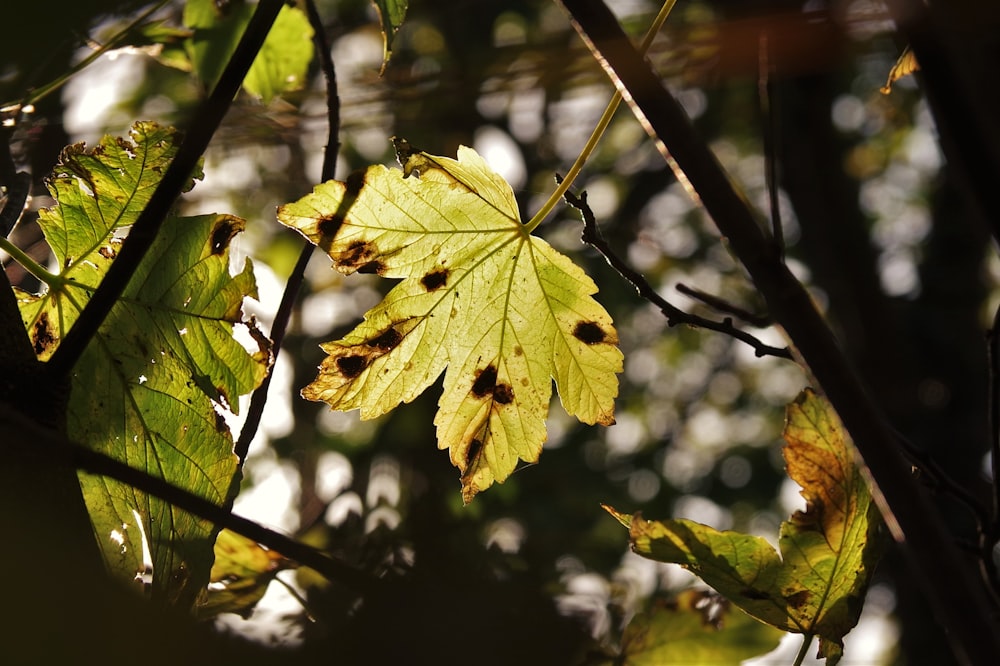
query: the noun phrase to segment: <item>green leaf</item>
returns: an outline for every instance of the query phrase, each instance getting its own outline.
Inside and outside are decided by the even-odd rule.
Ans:
[[[215,558],[208,587],[204,592],[196,609],[199,618],[204,619],[223,613],[235,613],[247,618],[264,595],[268,586],[280,571],[295,567],[295,563],[275,551],[267,550],[252,540],[225,529],[220,532],[215,544]]]
[[[222,413],[261,382],[269,358],[265,339],[250,323],[261,350],[250,355],[232,336],[233,324],[242,322],[242,298],[257,295],[249,258],[238,275],[229,275],[229,241],[245,226],[241,219],[225,215],[204,216],[168,219],[150,251],[75,368],[67,423],[69,438],[220,504],[225,500],[236,468],[231,436]],[[153,123],[136,123],[128,140],[106,137],[89,153],[81,145],[68,147],[48,184],[57,206],[41,211],[39,223],[61,268],[60,282],[41,296],[20,294],[21,313],[39,358],[48,358],[72,325],[114,259],[126,228],[135,221],[177,149],[176,134]],[[207,581],[212,559],[212,525],[114,480],[82,475],[81,483],[97,536],[111,570],[128,582],[144,570],[143,533],[153,562],[153,593],[188,606]]]
[[[313,31],[307,17],[301,10],[286,5],[281,10],[243,83],[244,89],[268,102],[274,97],[303,87],[313,54],[312,36]],[[221,5],[213,0],[188,0],[184,12],[184,24],[195,31],[188,43],[189,56],[199,77],[210,86],[217,82],[236,47],[254,11],[254,7],[243,2],[232,2]]]
[[[383,36],[384,50],[382,70],[383,73],[391,57],[393,41],[397,32],[404,20],[408,8],[409,0],[372,0],[379,14]]]
[[[757,621],[722,598],[708,591],[687,590],[678,595],[672,603],[659,605],[650,611],[637,615],[626,628],[622,640],[621,653],[615,663],[621,666],[659,666],[665,664],[683,664],[687,666],[735,666],[746,660],[775,650],[784,634],[779,630]]]
[[[864,594],[879,551],[878,516],[865,481],[854,463],[853,448],[835,413],[825,400],[806,389],[787,409],[784,453],[789,476],[800,485],[808,508],[782,524],[779,539],[780,555],[764,538],[711,528],[688,520],[646,521],[638,514],[630,516],[608,509],[629,528],[632,550],[649,558],[683,565],[754,617],[784,630],[821,637],[819,655],[835,665],[842,653],[842,638],[857,624]]]
[[[370,272],[403,280],[345,338],[322,345],[328,355],[317,379],[302,392],[306,398],[325,401],[338,410],[360,409],[362,418],[371,419],[417,397],[447,368],[436,421],[439,448],[449,449],[452,462],[461,470],[464,501],[511,474],[519,461],[536,462],[543,444],[553,377],[565,410],[587,424],[612,424],[622,360],[617,334],[606,311],[591,296],[598,288],[578,266],[524,229],[511,187],[471,148],[460,147],[457,161],[410,150],[404,141],[396,141],[404,171],[375,165],[343,182],[332,181],[319,185],[312,194],[279,209],[278,217],[327,251],[341,273]]]

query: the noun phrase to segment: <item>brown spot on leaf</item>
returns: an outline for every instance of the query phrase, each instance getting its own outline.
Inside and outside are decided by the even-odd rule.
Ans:
[[[449,270],[442,268],[438,268],[426,274],[421,280],[421,283],[428,292],[436,290],[443,286],[447,283],[447,279],[449,275]]]
[[[482,441],[478,439],[473,439],[470,444],[466,452],[466,471],[474,464],[482,449]]]
[[[402,339],[403,336],[393,328],[390,328],[378,336],[366,342],[369,347],[373,347],[385,351],[389,351],[396,347]]]
[[[51,327],[47,312],[43,311],[32,327],[32,333],[33,347],[36,355],[40,355],[55,345],[56,341],[55,334]]]
[[[476,397],[481,398],[492,394],[496,385],[497,375],[497,371],[495,366],[491,364],[478,373],[472,387],[472,392]]]
[[[495,401],[501,404],[508,404],[512,402],[514,398],[514,395],[511,386],[507,384],[497,384],[493,392]]]
[[[385,270],[385,266],[381,261],[373,260],[362,265],[357,268],[357,273],[368,274],[375,274],[382,275]]]
[[[796,609],[798,609],[807,604],[811,595],[810,590],[799,590],[801,591],[786,596],[785,598],[789,605]]]
[[[599,325],[594,322],[588,321],[579,321],[573,331],[573,336],[588,345],[592,345],[602,342],[606,339],[606,335],[603,329]]]
[[[116,254],[113,248],[109,246],[101,246],[98,251],[101,256],[107,259],[113,259],[116,255]]]
[[[339,370],[347,378],[352,379],[360,375],[367,365],[367,359],[359,355],[352,355],[337,358],[336,363]]]
[[[223,415],[217,411],[214,411],[215,421],[215,427],[216,431],[220,433],[224,433],[228,432],[228,427],[226,423],[225,419]]]
[[[351,268],[358,270],[375,261],[379,253],[373,244],[369,242],[361,240],[355,240],[347,248],[347,249],[333,257],[335,262],[339,266]]]
[[[219,219],[213,228],[211,235],[211,240],[212,254],[219,255],[223,253],[228,247],[230,241],[240,230],[239,226],[234,223],[234,218],[226,216]]]
[[[341,215],[335,214],[321,220],[317,224],[317,230],[322,237],[332,237],[338,232],[344,221],[344,217]]]

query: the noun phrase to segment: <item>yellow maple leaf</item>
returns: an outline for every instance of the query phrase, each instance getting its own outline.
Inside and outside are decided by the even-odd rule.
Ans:
[[[347,337],[321,345],[328,354],[315,381],[302,391],[306,398],[325,401],[338,410],[360,409],[362,418],[374,418],[420,395],[447,367],[436,419],[438,447],[449,450],[452,463],[461,470],[464,500],[511,475],[519,460],[536,463],[546,437],[545,423],[554,378],[565,410],[587,424],[612,425],[622,363],[617,334],[608,313],[591,297],[598,289],[585,272],[541,239],[531,235],[520,221],[513,190],[472,148],[460,147],[457,161],[412,150],[405,141],[395,141],[403,170],[374,165],[342,182],[328,181],[300,200],[280,208],[277,217],[325,250],[341,273],[366,272],[402,279]]]

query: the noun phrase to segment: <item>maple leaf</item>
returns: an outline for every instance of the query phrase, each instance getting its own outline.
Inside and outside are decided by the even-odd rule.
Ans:
[[[269,361],[268,344],[251,322],[243,322],[242,299],[257,292],[249,258],[238,275],[229,274],[229,241],[244,228],[245,221],[227,214],[168,219],[120,298],[74,368],[66,432],[75,441],[222,505],[227,497],[236,469],[232,438],[221,411],[238,404],[238,397],[259,385]],[[38,295],[17,291],[21,315],[39,359],[49,359],[98,286],[121,247],[121,237],[140,214],[178,148],[177,132],[150,122],[135,123],[128,138],[105,137],[90,151],[81,144],[67,147],[47,184],[58,205],[40,211],[39,223],[61,270],[45,292]],[[152,594],[189,607],[209,579],[214,525],[113,479],[82,474],[80,481],[99,545],[111,571],[130,584],[144,568],[143,548],[147,546],[153,567]],[[231,333],[235,323],[247,323],[261,348],[249,354]]]
[[[865,591],[882,543],[877,536],[880,520],[865,480],[855,464],[853,448],[835,412],[826,400],[806,389],[787,407],[784,454],[790,478],[800,484],[807,506],[782,524],[779,539],[780,554],[762,537],[715,529],[689,520],[647,521],[637,514],[632,516],[604,507],[630,530],[631,549],[643,556],[684,566],[748,613],[780,629],[820,637],[819,657],[826,657],[831,666],[842,657],[843,638],[858,621]]]
[[[521,222],[512,189],[472,148],[460,147],[457,160],[417,152],[404,141],[395,140],[402,171],[377,165],[346,179],[319,184],[311,194],[279,209],[278,218],[324,249],[341,273],[366,272],[402,279],[347,337],[321,346],[328,354],[315,381],[302,391],[306,398],[325,401],[336,410],[360,409],[362,418],[371,419],[417,397],[446,369],[436,422],[439,448],[448,449],[452,463],[460,469],[465,501],[511,474],[519,461],[536,462],[546,437],[545,424],[554,378],[565,410],[585,423],[612,425],[622,357],[610,315],[591,297],[598,289],[585,272],[541,239],[531,235]]]

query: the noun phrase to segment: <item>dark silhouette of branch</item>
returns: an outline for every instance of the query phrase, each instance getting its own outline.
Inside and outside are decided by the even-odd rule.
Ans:
[[[677,283],[676,289],[686,295],[702,302],[708,306],[720,312],[732,315],[758,328],[766,328],[774,323],[768,316],[755,314],[724,299],[689,286],[683,283]]]
[[[207,520],[222,528],[227,528],[318,572],[328,579],[358,592],[370,592],[379,582],[367,573],[344,562],[337,560],[314,548],[238,515],[182,488],[105,455],[72,442],[54,431],[43,428],[12,409],[0,405],[0,421],[30,436],[4,441],[3,449],[6,456],[29,458],[39,465],[68,464],[83,472],[113,478],[165,501],[200,518]]]
[[[270,337],[272,345],[272,365],[261,384],[253,393],[248,408],[247,416],[235,446],[235,452],[238,457],[240,470],[245,460],[251,443],[258,429],[266,403],[274,368],[283,343],[283,339],[304,278],[304,272],[316,246],[305,240],[298,259],[286,283],[280,303],[271,326]],[[330,46],[322,20],[317,11],[314,0],[307,0],[305,4],[308,18],[314,32],[314,41],[317,54],[326,81],[328,124],[328,141],[325,149],[321,177],[323,182],[334,177],[339,150],[340,112],[340,102],[335,69]],[[229,496],[234,499],[242,474],[238,472]]]
[[[761,357],[766,355],[789,359],[793,358],[788,348],[778,348],[765,344],[752,335],[735,327],[731,318],[727,317],[720,322],[689,313],[673,305],[656,292],[644,277],[633,269],[613,251],[600,234],[595,217],[586,200],[586,191],[578,197],[568,191],[564,196],[567,203],[580,211],[584,221],[582,240],[593,247],[602,254],[611,266],[635,288],[640,296],[658,307],[667,319],[669,326],[683,324],[721,332],[754,348],[756,356]]]
[[[778,119],[771,77],[774,66],[770,61],[768,36],[766,32],[762,32],[759,37],[758,54],[758,97],[762,120],[762,131],[765,165],[765,181],[768,192],[772,235],[779,252],[784,252],[784,236],[778,192],[778,165],[776,144]]]
[[[574,26],[612,79],[648,133],[658,141],[662,150],[700,199],[737,257],[741,260],[766,301],[770,313],[785,330],[803,360],[842,419],[857,448],[864,473],[872,482],[872,493],[890,531],[911,567],[914,583],[922,588],[949,636],[954,653],[964,662],[980,664],[1000,663],[1000,632],[996,617],[997,609],[953,541],[944,520],[911,474],[892,429],[802,284],[798,281],[780,259],[780,252],[763,232],[757,218],[731,184],[727,176],[702,139],[698,137],[679,103],[634,49],[609,9],[601,0],[559,0],[572,17]]]
[[[62,340],[47,364],[48,372],[55,377],[65,376],[70,372],[122,293],[155,239],[159,230],[229,108],[284,3],[280,0],[261,0],[235,50],[212,93],[199,107],[174,158],[147,204],[133,225],[118,254],[101,283],[70,330]]]

